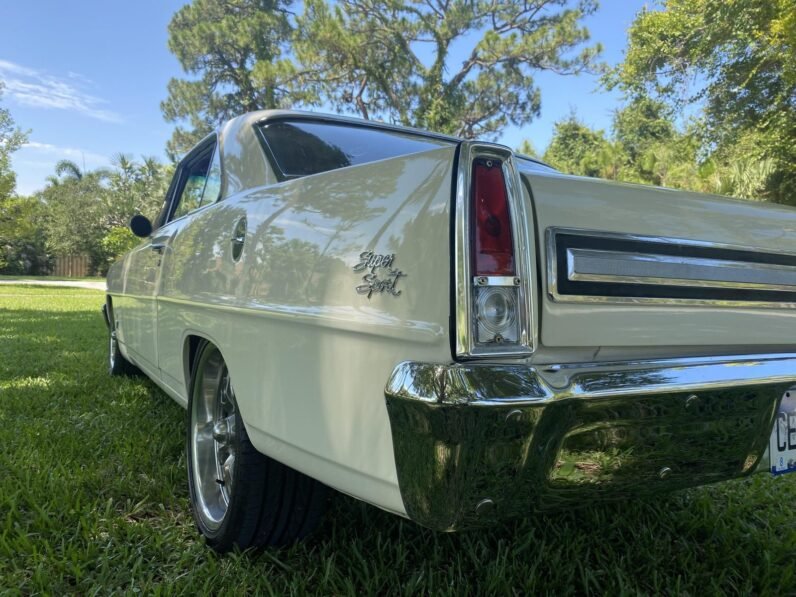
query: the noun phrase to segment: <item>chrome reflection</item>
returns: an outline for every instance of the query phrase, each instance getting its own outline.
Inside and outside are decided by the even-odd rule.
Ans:
[[[405,361],[395,368],[385,391],[392,432],[399,484],[407,514],[418,523],[443,531],[482,526],[507,517],[526,515],[535,509],[567,507],[600,499],[620,499],[635,495],[649,495],[743,476],[760,467],[781,395],[796,382],[796,356],[783,357],[757,357],[700,363],[669,361],[617,366],[613,369],[562,367],[552,375],[524,366],[455,364],[449,366]]]

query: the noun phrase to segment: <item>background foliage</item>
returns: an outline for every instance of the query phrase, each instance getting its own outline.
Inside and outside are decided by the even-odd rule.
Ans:
[[[472,138],[495,139],[506,126],[528,124],[539,114],[542,93],[533,76],[543,71],[574,75],[586,71],[603,73],[603,86],[625,94],[608,131],[591,129],[574,114],[556,123],[553,138],[541,157],[564,172],[796,205],[796,0],[663,0],[639,12],[628,31],[628,45],[623,62],[608,70],[599,62],[600,44],[592,42],[583,20],[598,9],[597,0],[536,0],[496,3],[486,0],[304,0],[195,0],[176,11],[169,26],[169,46],[187,75],[170,81],[162,109],[165,120],[176,124],[166,152],[175,159],[227,119],[247,111],[266,108],[316,106]],[[136,242],[126,225],[134,213],[156,216],[173,170],[149,157],[137,161],[120,153],[111,167],[84,172],[73,162],[60,162],[43,190],[31,198],[16,197],[10,157],[28,139],[6,109],[0,108],[0,274],[45,273],[56,254],[85,253],[98,274]],[[517,149],[535,157],[539,152],[528,139]]]
[[[55,254],[87,254],[91,258],[92,268],[102,275],[115,259],[136,244],[136,239],[129,230],[128,224],[133,215],[140,213],[154,220],[162,205],[170,179],[172,168],[162,165],[153,158],[144,158],[139,162],[119,153],[113,160],[113,167],[83,172],[74,162],[62,161],[56,165],[56,176],[50,177],[47,187],[34,198],[45,206],[47,215],[43,227],[49,249]]]
[[[605,76],[605,85],[624,90],[629,103],[617,112],[610,137],[599,131],[588,131],[573,118],[558,125],[554,141],[545,156],[552,164],[574,173],[620,179],[792,204],[796,203],[796,0],[667,0],[657,6],[660,10],[641,10],[628,31],[628,46],[624,61]],[[592,139],[589,148],[574,152],[567,143],[576,130]],[[674,126],[677,116],[683,122],[685,113],[691,116],[681,127]]]
[[[495,3],[490,0],[343,0],[333,3],[311,0],[295,5],[289,0],[197,0],[177,11],[169,27],[169,46],[190,78],[170,80],[168,98],[162,104],[165,119],[179,123],[169,144],[170,153],[179,155],[227,118],[253,109],[330,106],[339,111],[474,138],[492,138],[508,124],[527,124],[539,113],[541,92],[534,82],[533,73],[549,70],[569,75],[595,68],[600,44],[588,45],[589,33],[580,21],[598,8],[595,0],[537,0]],[[463,64],[454,64],[449,57],[454,43],[468,55]]]
[[[12,169],[10,160],[11,154],[20,148],[27,140],[28,133],[18,128],[15,123],[8,110],[4,108],[0,108],[0,201],[4,200],[12,195],[14,191],[16,181],[16,177]],[[0,99],[2,96],[4,86],[2,81],[0,81]]]

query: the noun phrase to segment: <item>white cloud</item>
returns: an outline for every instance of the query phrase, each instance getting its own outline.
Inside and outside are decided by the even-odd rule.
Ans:
[[[36,71],[11,62],[0,59],[0,71],[4,71],[9,72],[23,76],[32,77],[37,75]]]
[[[5,87],[4,92],[20,104],[48,109],[60,109],[77,112],[93,118],[109,122],[122,122],[120,115],[103,107],[107,101],[87,93],[80,87],[92,83],[80,74],[69,71],[66,78],[59,78],[37,70],[4,60],[0,60],[0,79]]]
[[[77,148],[58,146],[51,144],[32,141],[24,144],[21,149],[24,150],[29,150],[59,159],[68,159],[78,161],[81,165],[84,160],[87,168],[92,168],[110,165],[110,160],[107,156]]]
[[[32,141],[25,144],[16,152],[12,156],[12,164],[17,176],[17,193],[24,195],[31,194],[45,186],[47,176],[54,174],[55,165],[59,160],[66,159],[73,161],[82,169],[89,170],[112,165],[108,156],[78,148],[61,146],[42,142]]]

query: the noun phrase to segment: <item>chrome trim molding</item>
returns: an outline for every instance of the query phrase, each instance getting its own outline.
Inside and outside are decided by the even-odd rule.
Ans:
[[[796,267],[764,264],[754,264],[754,270],[749,262],[646,254],[630,254],[613,251],[578,249],[567,249],[566,255],[569,280],[587,281],[692,286],[726,288],[761,288],[779,291],[796,291]]]
[[[522,185],[512,151],[505,146],[476,142],[463,142],[460,147],[456,185],[454,230],[454,267],[456,319],[455,341],[456,357],[465,359],[483,357],[527,357],[535,350],[535,343],[532,298],[533,290],[531,282],[532,266],[529,262],[527,249],[532,241],[532,232],[529,227],[530,217],[528,207],[523,199]],[[485,277],[495,283],[480,284],[471,272],[470,231],[470,197],[472,164],[475,158],[491,157],[501,161],[507,188],[512,228],[514,235],[514,251],[517,277]],[[520,328],[519,341],[516,345],[503,344],[481,345],[476,344],[477,332],[473,316],[474,308],[473,286],[507,286],[503,278],[512,281],[510,285],[518,287]]]
[[[784,393],[796,383],[796,354],[655,361],[590,365],[564,365],[543,370],[518,365],[399,363],[385,388],[400,490],[408,516],[420,524],[442,531],[483,526],[508,517],[526,515],[535,509],[569,507],[601,499],[619,499],[637,495],[649,495],[744,476],[765,468],[765,454],[777,409]],[[478,508],[488,499],[492,508]]]
[[[601,232],[577,229],[549,228],[546,233],[548,295],[557,302],[588,302],[685,304],[736,307],[796,308],[796,254],[784,252],[773,253],[762,249],[682,239]]]

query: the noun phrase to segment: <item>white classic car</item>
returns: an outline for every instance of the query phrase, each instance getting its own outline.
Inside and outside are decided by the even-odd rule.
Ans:
[[[778,474],[796,469],[796,368],[796,211],[783,207],[568,176],[501,146],[350,119],[284,111],[265,111],[234,118],[192,150],[178,167],[162,211],[154,223],[138,215],[130,225],[144,241],[109,270],[105,310],[110,334],[110,372],[118,375],[137,367],[188,410],[187,455],[190,496],[197,525],[213,549],[284,544],[309,534],[322,515],[328,486],[437,530],[469,528],[547,508],[661,492],[738,477],[762,470]]]

